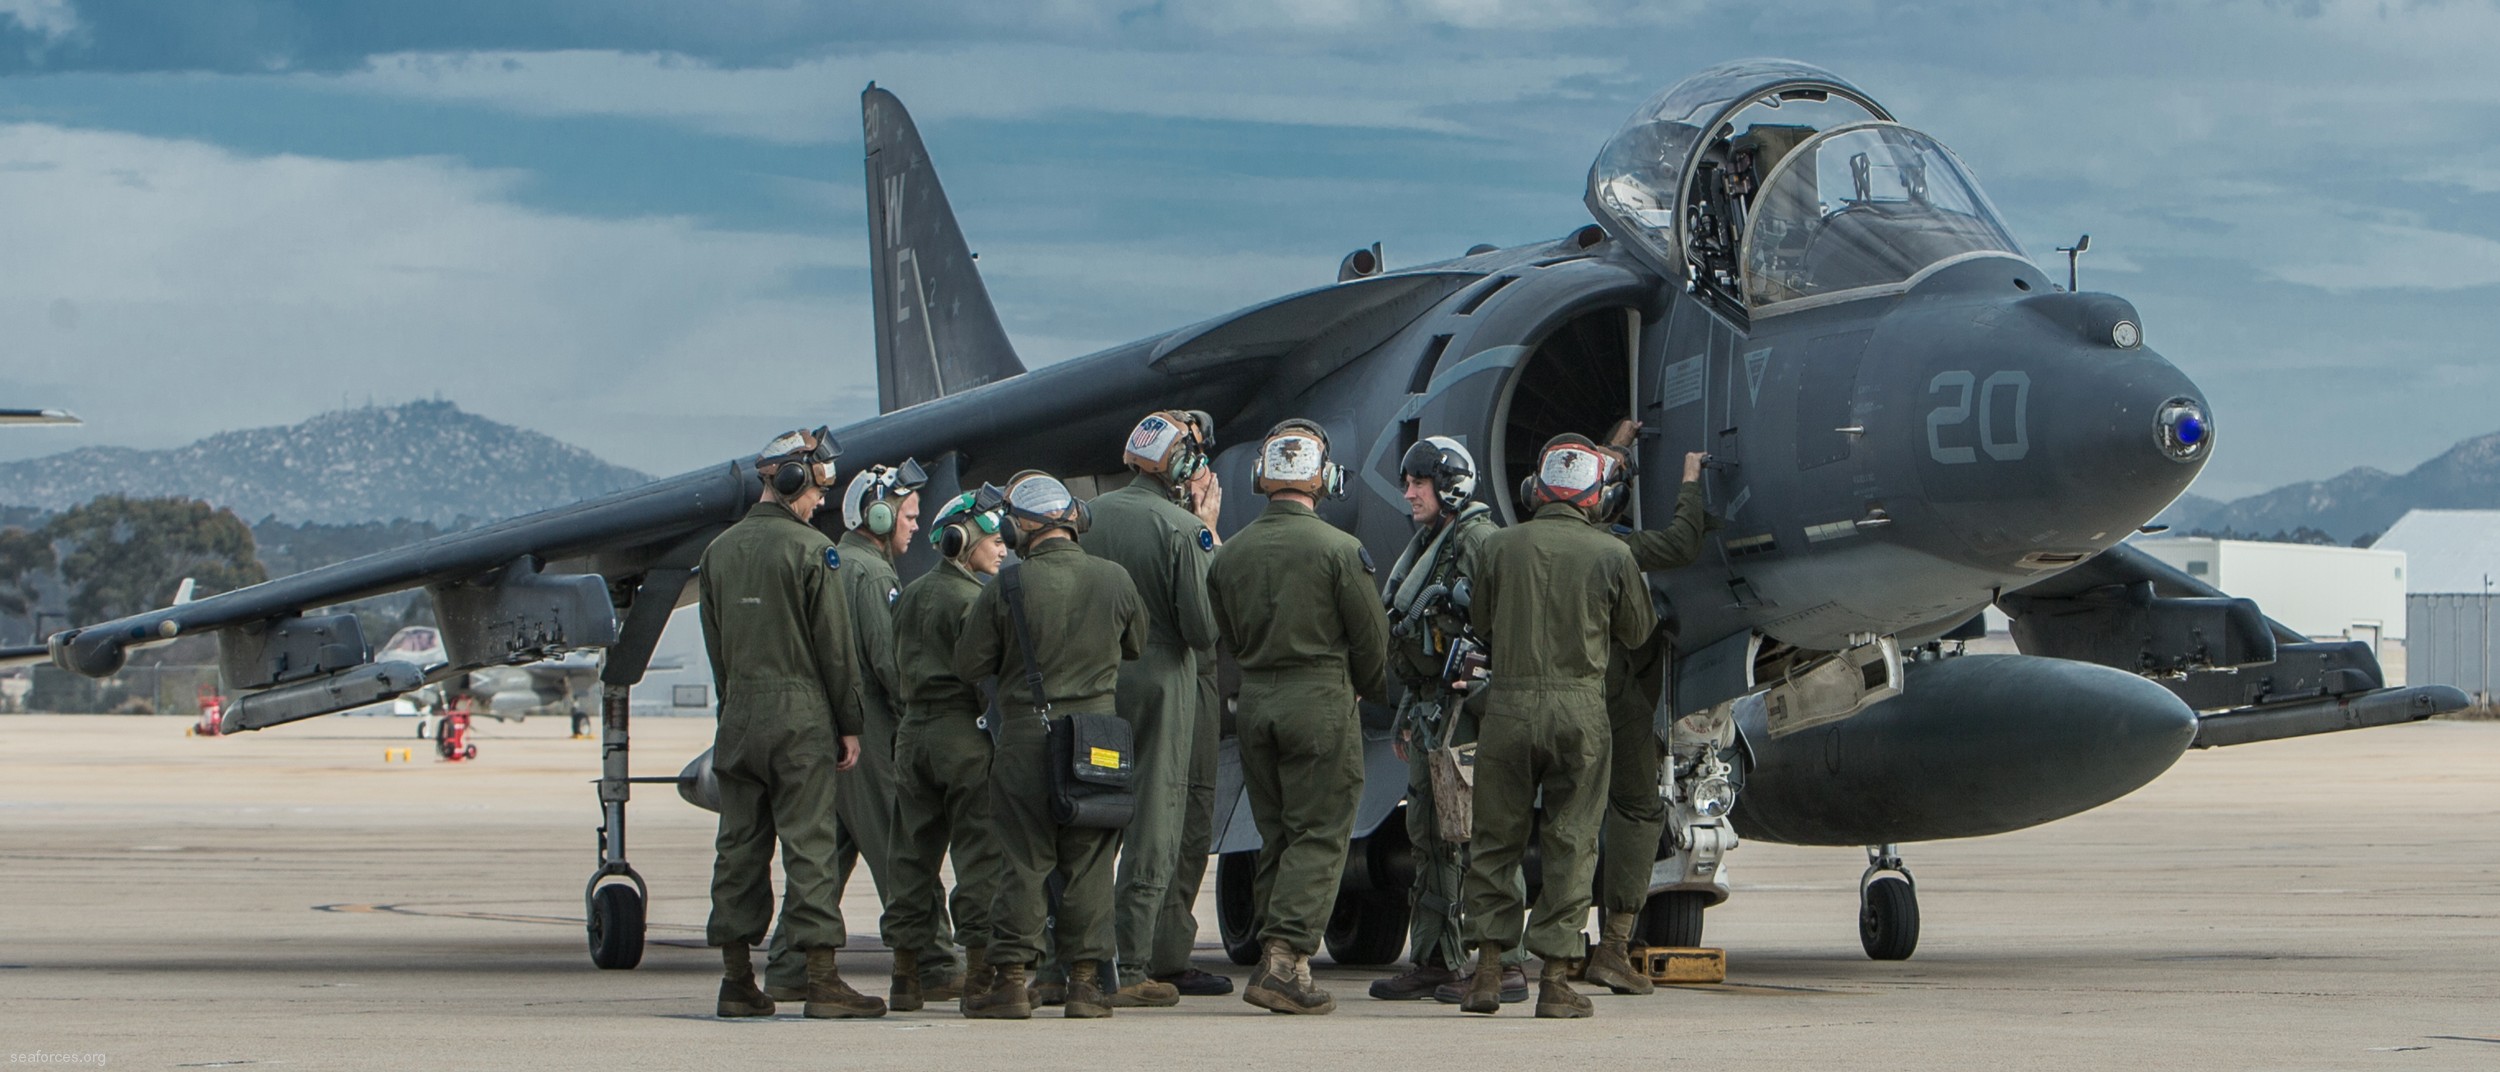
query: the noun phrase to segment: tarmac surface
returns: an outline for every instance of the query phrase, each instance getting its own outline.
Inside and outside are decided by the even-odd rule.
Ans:
[[[1854,931],[1859,852],[1748,844],[1731,857],[1737,896],[1708,917],[1708,943],[1728,949],[1730,983],[1638,998],[1597,995],[1595,1019],[1536,1022],[1521,1005],[1482,1019],[1437,1004],[1372,1002],[1363,987],[1383,971],[1318,965],[1341,1008],[1326,1018],[1277,1017],[1225,996],[1091,1022],[968,1023],[943,1006],[860,1022],[711,1019],[718,958],[702,945],[713,820],[662,786],[637,786],[630,856],[653,887],[651,945],[639,970],[602,973],[586,958],[580,890],[594,863],[596,742],[567,740],[561,718],[481,727],[476,762],[438,763],[406,719],[340,716],[229,739],[189,739],[177,718],[0,716],[0,1065],[200,1068],[763,1068],[1074,1069],[1548,1067],[2116,1069],[2500,1069],[2500,723],[2434,723],[2192,753],[2147,790],[2088,814],[2010,836],[1906,847],[1922,896],[1924,938],[1912,961],[1869,962]],[[708,719],[637,719],[636,774],[671,774],[709,742]],[[888,961],[874,938],[876,905],[863,875],[849,895],[848,978],[881,995]],[[1243,977],[1216,949],[1206,902],[1201,966]]]

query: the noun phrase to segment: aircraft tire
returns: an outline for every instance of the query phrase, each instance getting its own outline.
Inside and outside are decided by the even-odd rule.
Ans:
[[[1637,930],[1642,944],[1654,948],[1698,948],[1702,941],[1709,894],[1697,891],[1667,891],[1650,896],[1640,917]]]
[[[1912,956],[1919,938],[1919,912],[1914,888],[1904,879],[1884,875],[1867,884],[1863,893],[1859,926],[1863,949],[1874,960],[1906,960]]]
[[[592,960],[600,969],[625,970],[637,967],[643,955],[645,934],[645,906],[637,890],[630,884],[615,883],[598,888],[592,895],[588,939]]]
[[[1397,962],[1407,943],[1411,909],[1404,893],[1374,892],[1340,893],[1323,939],[1331,958],[1339,965],[1358,966],[1388,965]]]
[[[1217,902],[1216,907],[1219,936],[1228,957],[1237,965],[1247,966],[1259,962],[1261,951],[1255,928],[1255,892],[1256,852],[1247,851],[1221,854],[1216,863]]]

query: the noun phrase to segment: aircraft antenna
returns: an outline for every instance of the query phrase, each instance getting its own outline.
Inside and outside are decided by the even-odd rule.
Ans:
[[[2068,292],[2078,292],[2077,264],[2079,256],[2090,249],[2090,238],[2088,233],[2082,235],[2072,247],[2057,247],[2057,251],[2067,254],[2069,261],[2069,281]]]

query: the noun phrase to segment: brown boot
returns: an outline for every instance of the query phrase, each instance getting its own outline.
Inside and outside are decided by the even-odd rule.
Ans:
[[[1654,982],[1630,959],[1629,938],[1638,918],[1637,913],[1612,912],[1605,916],[1600,943],[1590,951],[1584,970],[1586,981],[1605,986],[1615,994],[1644,995],[1654,993]]]
[[[1498,1012],[1501,1003],[1503,967],[1501,963],[1502,947],[1486,941],[1479,946],[1477,963],[1469,986],[1459,1005],[1462,1012],[1488,1015]]]
[[[924,983],[921,988],[921,995],[924,1001],[930,1003],[959,999],[966,981],[968,972],[963,971],[954,971],[947,975],[942,981],[934,983]]]
[[[1027,968],[1023,965],[1008,965],[993,968],[990,985],[976,993],[968,993],[963,1000],[962,1013],[966,1018],[1024,1020],[1032,1018],[1032,1006],[1027,996]]]
[[[1375,999],[1398,1001],[1415,1000],[1433,996],[1437,989],[1445,984],[1462,981],[1466,978],[1454,969],[1435,964],[1416,964],[1407,971],[1396,976],[1373,981],[1369,987],[1369,995]]]
[[[861,994],[841,979],[836,964],[836,949],[828,947],[809,949],[806,954],[808,991],[803,1011],[807,1018],[870,1018],[883,1016],[888,1009],[884,1001]]]
[[[1180,991],[1170,983],[1141,978],[1140,980],[1120,988],[1109,996],[1109,1004],[1116,1008],[1157,1007],[1171,1007],[1179,1005]]]
[[[1294,954],[1289,945],[1281,939],[1265,939],[1262,944],[1262,956],[1244,987],[1244,1000],[1254,1005],[1267,1007],[1258,995],[1276,993],[1290,987]]]
[[[776,1014],[776,1004],[757,987],[752,968],[750,947],[744,944],[731,944],[721,947],[724,970],[715,1014],[721,1018],[769,1017]]]
[[[1317,987],[1309,974],[1308,955],[1286,950],[1284,964],[1275,966],[1263,962],[1260,976],[1243,993],[1247,1002],[1276,1013],[1320,1015],[1335,1011],[1335,1003],[1330,993]],[[1271,960],[1275,949],[1284,947],[1282,942],[1271,945]]]
[[[1102,989],[1099,974],[1100,961],[1080,960],[1069,963],[1063,1014],[1065,1018],[1100,1018],[1113,1016],[1114,1011]]]
[[[959,1011],[968,1012],[979,997],[990,990],[995,981],[996,969],[985,961],[986,946],[966,946],[965,953],[968,967],[959,990]]]
[[[1539,991],[1534,1015],[1539,1018],[1585,1018],[1593,1015],[1593,1004],[1572,986],[1569,975],[1576,962],[1572,960],[1546,959],[1542,964]]]
[[[895,1011],[918,1011],[925,1006],[919,978],[916,951],[908,949],[895,949],[892,954],[893,962],[887,1006]]]

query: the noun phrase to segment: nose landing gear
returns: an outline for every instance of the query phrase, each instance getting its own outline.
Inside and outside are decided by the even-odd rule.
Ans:
[[[1862,947],[1872,960],[1906,960],[1914,953],[1919,935],[1919,913],[1914,882],[1895,844],[1867,847],[1869,864],[1861,879],[1859,926]]]

